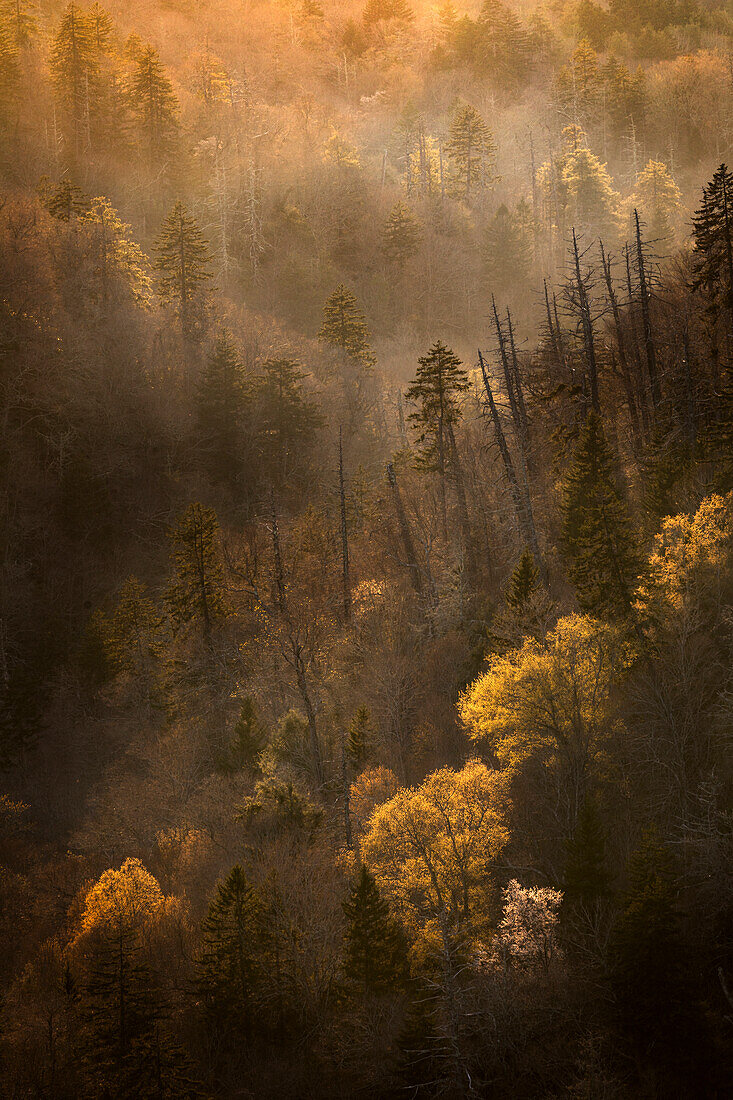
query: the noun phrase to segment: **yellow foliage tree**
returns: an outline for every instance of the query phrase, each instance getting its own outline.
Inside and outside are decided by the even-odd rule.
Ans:
[[[488,741],[500,762],[513,772],[533,760],[552,774],[565,825],[572,828],[585,799],[589,780],[601,764],[611,735],[618,726],[614,703],[614,690],[634,656],[632,648],[617,628],[586,616],[574,615],[561,619],[542,642],[528,637],[519,649],[493,659],[487,671],[468,688],[459,701],[459,714],[470,736],[477,742]]]
[[[88,893],[82,920],[83,932],[104,931],[119,935],[136,931],[154,914],[163,903],[163,895],[157,880],[145,868],[139,859],[129,857],[118,870],[110,869],[104,872]]]
[[[733,491],[725,496],[713,495],[703,500],[694,515],[682,514],[666,518],[656,539],[650,559],[647,578],[639,593],[639,608],[649,617],[658,620],[689,607],[707,605],[712,601],[717,604],[727,603],[730,593],[730,577],[733,564]]]
[[[415,933],[425,932],[437,921],[466,925],[480,917],[491,890],[491,866],[506,845],[509,837],[506,821],[508,806],[507,778],[474,758],[460,770],[444,768],[431,774],[420,787],[403,789],[373,812],[362,846],[365,861],[373,872],[381,889],[392,898],[398,912]]]

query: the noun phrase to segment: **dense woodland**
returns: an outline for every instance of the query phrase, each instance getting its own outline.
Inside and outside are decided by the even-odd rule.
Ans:
[[[0,2],[0,1093],[3,1098],[454,1097],[600,1100],[731,1096],[733,1075],[733,171],[733,5],[712,0],[520,0],[420,5],[410,0],[132,0],[125,5]]]

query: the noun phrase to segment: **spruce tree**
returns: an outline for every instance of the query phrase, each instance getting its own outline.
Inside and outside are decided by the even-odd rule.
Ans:
[[[268,940],[262,898],[248,882],[241,866],[236,864],[218,887],[203,924],[203,948],[199,964],[198,983],[209,1025],[216,1033],[225,1036],[230,1042],[249,1037],[253,1030],[258,991],[267,975],[266,956]]]
[[[199,623],[204,641],[210,642],[214,623],[225,615],[223,574],[216,546],[218,524],[215,512],[197,503],[191,503],[171,533],[174,574],[167,591],[167,600],[172,618],[177,623]]]
[[[100,107],[100,73],[92,26],[88,18],[73,1],[65,10],[49,58],[57,100],[62,112],[73,157],[78,159],[83,148],[90,144]]]
[[[189,339],[196,333],[202,294],[211,277],[209,265],[211,259],[208,245],[195,220],[188,212],[182,202],[178,201],[164,222],[155,246],[157,257],[156,267],[159,273],[159,292],[163,300],[173,304],[178,313],[184,336]]]
[[[251,697],[246,697],[242,704],[237,722],[234,728],[233,735],[223,764],[224,770],[231,771],[255,768],[259,755],[265,747],[267,742],[267,731],[261,724],[258,718],[254,702]]]
[[[346,356],[366,366],[371,366],[374,362],[369,331],[363,314],[354,295],[341,283],[327,300],[323,310],[323,322],[319,336],[323,342],[340,351]]]
[[[521,286],[528,276],[531,268],[531,235],[528,231],[528,219],[522,217],[523,211],[511,213],[505,204],[501,204],[486,228],[483,243],[483,255],[485,282],[490,292],[500,299],[508,294],[511,290]]]
[[[660,161],[650,160],[638,177],[635,190],[636,206],[647,223],[647,235],[652,242],[666,242],[668,248],[672,244],[681,213],[682,205],[681,194],[666,164]]]
[[[574,585],[580,606],[586,612],[599,616],[624,617],[629,613],[638,576],[638,561],[625,497],[618,483],[613,455],[606,442],[600,418],[591,411],[581,431],[576,451],[564,480],[562,505],[563,519],[562,539],[570,579]]]
[[[402,201],[398,201],[392,209],[384,227],[382,235],[382,252],[389,264],[402,269],[418,250],[421,236],[418,223],[411,211]]]
[[[456,195],[468,203],[491,187],[496,156],[496,150],[492,132],[476,109],[465,102],[457,107],[450,128],[446,151],[453,164]]]
[[[321,420],[316,404],[309,396],[304,385],[307,375],[296,361],[288,358],[268,358],[262,364],[256,392],[257,402],[257,420],[259,447],[263,455],[268,479],[281,491],[291,488],[300,476],[308,474],[307,452],[314,439]]]
[[[704,190],[702,204],[693,217],[694,263],[694,276],[692,284],[694,290],[704,289],[711,300],[713,308],[719,304],[728,311],[730,317],[733,322],[733,176],[725,164],[721,164]]]
[[[166,74],[156,50],[151,46],[146,46],[136,58],[128,87],[128,102],[132,120],[134,138],[147,150],[148,161],[151,166],[165,158],[171,151],[178,132],[178,103],[171,83]]]
[[[244,453],[244,427],[249,404],[247,385],[242,364],[237,350],[229,334],[223,332],[217,339],[200,379],[197,396],[197,420],[199,437],[209,475],[214,483],[225,485],[233,492],[237,489],[243,473]]]
[[[55,185],[50,185],[45,178],[39,188],[41,200],[43,204],[52,216],[58,220],[68,222],[86,212],[90,209],[91,199],[75,184],[68,177],[64,177]]]
[[[609,876],[606,865],[605,835],[596,804],[591,797],[587,797],[579,814],[574,834],[567,844],[567,856],[563,880],[564,900],[566,905],[588,908],[602,899],[609,891]]]
[[[0,7],[0,25],[3,29],[12,50],[17,55],[31,47],[33,39],[38,32],[37,20],[34,13],[36,6],[24,0],[6,0]]]
[[[609,952],[611,979],[622,1021],[640,1045],[647,1048],[663,1039],[671,1039],[671,1029],[683,1005],[683,961],[684,955],[675,903],[675,876],[670,852],[654,828],[645,833],[629,864],[629,882],[623,906],[613,929]]]
[[[522,613],[539,586],[539,570],[530,551],[525,549],[510,578],[505,598],[505,602],[510,609],[518,614]]]
[[[443,342],[437,341],[430,349],[427,355],[418,359],[418,368],[415,379],[406,391],[406,399],[416,407],[408,418],[418,431],[419,463],[423,468],[434,470],[444,477],[451,459],[450,435],[462,418],[461,397],[469,387],[468,377],[460,359]]]
[[[389,904],[381,897],[376,881],[366,866],[362,865],[348,899],[342,904],[346,918],[345,948],[343,970],[346,987],[357,996],[392,992],[404,981],[406,974],[406,951],[402,930],[391,914]]]

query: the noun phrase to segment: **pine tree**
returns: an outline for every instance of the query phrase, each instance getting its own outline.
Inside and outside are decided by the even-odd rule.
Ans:
[[[609,892],[609,876],[606,865],[605,836],[602,823],[595,803],[592,798],[587,797],[579,813],[575,831],[567,846],[567,855],[563,883],[565,904],[587,908],[601,900]]]
[[[195,334],[198,320],[197,313],[203,291],[211,276],[209,268],[210,258],[209,247],[194,218],[189,215],[183,203],[178,201],[164,222],[155,246],[157,257],[156,266],[160,274],[159,291],[163,300],[173,303],[179,315],[184,336],[189,339]]]
[[[342,904],[347,921],[343,970],[345,982],[348,989],[357,996],[393,992],[406,978],[406,950],[402,930],[391,914],[389,904],[381,897],[376,881],[366,866],[362,865],[348,899]]]
[[[96,1],[91,7],[88,14],[93,43],[98,55],[99,56],[110,51],[113,31],[112,21],[108,13]]]
[[[530,551],[526,548],[511,576],[505,597],[505,601],[508,607],[517,614],[521,614],[539,587],[539,570]]]
[[[626,616],[629,612],[638,575],[638,562],[626,502],[615,473],[613,456],[606,442],[600,418],[591,411],[582,429],[576,451],[565,478],[563,488],[563,544],[568,566],[568,574],[575,587],[578,600],[583,610],[598,616]]]
[[[407,263],[418,251],[421,235],[418,223],[411,211],[404,203],[398,201],[392,209],[383,230],[382,239],[382,251],[388,263],[400,268],[404,267]]]
[[[347,745],[348,754],[353,767],[357,770],[363,766],[370,753],[372,733],[371,715],[369,709],[365,706],[360,706],[355,713],[349,727],[349,735]]]
[[[92,26],[87,16],[72,2],[66,8],[49,57],[57,99],[62,110],[74,158],[78,158],[82,150],[90,144],[100,107],[100,73]]]
[[[249,402],[246,379],[238,352],[229,334],[223,332],[217,339],[200,379],[197,396],[197,419],[199,436],[209,474],[214,483],[226,485],[234,493],[242,477],[245,456],[244,449],[244,431]]]
[[[266,975],[266,953],[268,942],[262,898],[248,882],[241,866],[236,864],[218,887],[203,924],[203,949],[199,964],[199,984],[209,1025],[215,1033],[226,1036],[229,1042],[249,1037],[253,1031],[257,991]]]
[[[346,356],[367,366],[373,365],[374,359],[371,349],[371,340],[364,316],[354,295],[341,283],[325,302],[323,313],[323,324],[319,334],[319,339],[334,348],[338,349]]]
[[[147,149],[149,164],[152,166],[166,157],[173,147],[178,131],[178,103],[171,84],[160,61],[157,51],[152,46],[146,46],[135,60],[134,69],[129,79],[128,92],[128,101],[133,123],[134,136]]]
[[[475,195],[480,195],[492,186],[496,154],[496,150],[492,132],[476,109],[465,102],[457,107],[450,128],[446,151],[453,163],[456,195],[469,203]]]
[[[224,617],[225,613],[223,574],[216,547],[218,524],[215,512],[194,502],[186,510],[171,533],[174,574],[167,591],[167,599],[172,617],[176,623],[200,622],[204,641],[209,642],[215,621]]]

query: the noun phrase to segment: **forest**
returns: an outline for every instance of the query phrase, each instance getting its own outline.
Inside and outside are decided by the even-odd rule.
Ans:
[[[422,1100],[725,1100],[733,1091],[733,169],[733,0],[320,0],[0,0],[0,1097],[4,1100],[325,1100],[350,1097]]]

